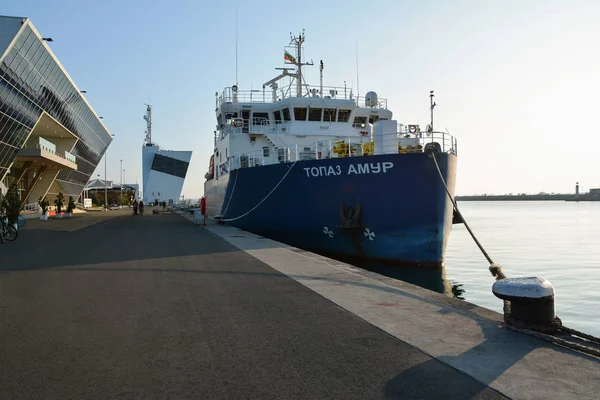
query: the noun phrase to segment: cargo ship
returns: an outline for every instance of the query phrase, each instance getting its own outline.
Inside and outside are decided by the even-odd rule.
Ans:
[[[433,90],[429,93],[430,123],[422,129],[420,125],[398,123],[386,102],[372,90],[361,97],[348,87],[323,87],[323,61],[319,64],[320,84],[315,87],[306,84],[302,68],[314,64],[303,60],[304,34],[292,36],[283,53],[286,68],[276,68],[281,73],[262,84],[262,90],[240,90],[236,84],[215,94],[216,126],[213,140],[214,148],[204,186],[207,218],[303,249],[346,261],[356,260],[438,268],[443,265],[445,250],[453,221],[453,208],[449,195],[453,196],[456,178],[457,140],[448,133],[435,130],[433,124],[435,103]]]

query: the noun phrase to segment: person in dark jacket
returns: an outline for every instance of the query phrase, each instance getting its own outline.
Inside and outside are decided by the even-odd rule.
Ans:
[[[133,215],[138,215],[138,205],[137,201],[134,201],[133,204]]]
[[[142,200],[140,200],[139,203],[139,210],[140,216],[143,215],[144,208],[144,204]]]

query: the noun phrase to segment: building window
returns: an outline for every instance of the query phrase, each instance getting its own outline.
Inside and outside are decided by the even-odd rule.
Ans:
[[[373,124],[379,120],[379,116],[377,115],[371,115],[369,118],[369,123],[372,124]]]
[[[270,148],[268,147],[263,147],[263,157],[269,157],[270,155]]]
[[[269,119],[269,117],[268,113],[264,112],[254,112],[252,115],[252,124],[255,125],[260,125],[267,124]]]
[[[277,111],[274,111],[274,116],[275,124],[279,124],[282,123],[281,117],[281,113],[278,109]]]
[[[319,108],[310,108],[309,111],[308,116],[308,120],[311,121],[321,121],[322,119],[322,113],[323,109]]]
[[[365,116],[358,116],[354,118],[353,128],[364,128],[366,125],[367,117]]]
[[[340,109],[338,112],[338,122],[348,122],[351,112],[351,110]]]
[[[284,119],[284,121],[291,121],[291,119],[290,110],[288,108],[284,108],[282,111]]]
[[[307,113],[307,109],[305,108],[301,108],[297,107],[295,108],[294,109],[294,115],[295,121],[306,121]]]
[[[337,110],[335,109],[325,109],[324,112],[323,121],[328,122],[335,122],[336,120],[336,114]]]
[[[165,156],[159,154],[155,154],[151,169],[156,171],[175,176],[182,178],[185,178],[189,164],[188,162]]]

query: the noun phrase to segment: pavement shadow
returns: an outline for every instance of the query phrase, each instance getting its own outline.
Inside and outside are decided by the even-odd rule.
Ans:
[[[478,324],[484,337],[484,341],[456,356],[442,356],[414,366],[391,379],[386,386],[384,392],[386,399],[425,398],[435,398],[430,395],[440,384],[445,387],[444,399],[500,399],[509,398],[489,386],[526,356],[537,349],[550,349],[555,352],[599,363],[598,359],[548,343],[522,333],[510,331],[502,324],[496,324],[481,318],[476,317],[471,319]],[[477,384],[467,385],[461,385],[457,379],[440,380],[440,376],[436,371],[436,363],[444,363],[456,369],[456,374],[472,376],[477,380]],[[406,385],[416,376],[430,376],[431,385],[415,389]],[[528,376],[525,365],[523,371],[525,380]],[[538,393],[539,398],[547,398],[544,393]],[[442,309],[438,312],[444,313],[452,311]],[[540,378],[531,376],[532,381]]]
[[[41,269],[80,265],[147,260],[172,257],[181,257],[242,251],[209,231],[193,224],[189,221],[174,214],[159,214],[139,216],[125,215],[91,221],[94,217],[89,218],[84,223],[85,217],[68,221],[45,221],[48,223],[29,224],[20,232],[17,240],[0,246],[0,271]],[[261,248],[280,246],[275,242],[264,241]]]

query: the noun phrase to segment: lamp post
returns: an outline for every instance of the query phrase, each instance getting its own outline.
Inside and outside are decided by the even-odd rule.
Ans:
[[[123,176],[124,183],[126,180],[126,170],[124,169],[122,170]],[[126,195],[130,196],[129,195],[128,192],[126,190]],[[127,198],[130,199],[130,197]]]
[[[121,164],[121,175],[120,192],[120,205],[122,209],[123,203],[123,176],[122,161],[123,161],[122,159],[120,160]]]
[[[105,194],[104,205],[104,209],[107,210],[107,204],[108,206],[107,199],[107,184],[106,180],[107,170],[107,149],[105,152],[105,174],[104,178]]]

